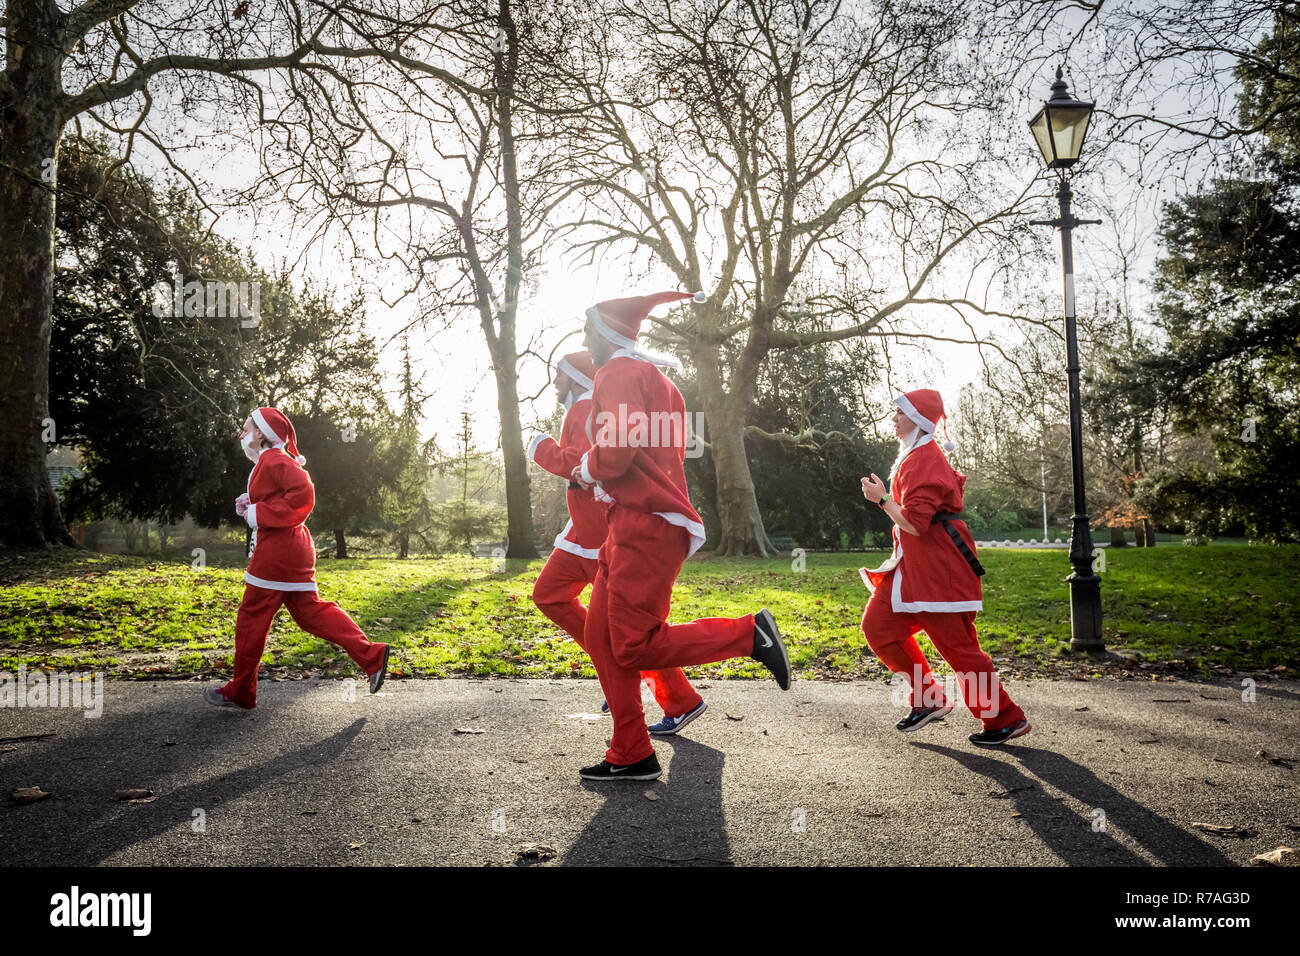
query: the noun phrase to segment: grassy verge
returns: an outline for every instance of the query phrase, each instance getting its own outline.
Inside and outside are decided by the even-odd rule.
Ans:
[[[1291,572],[1300,558],[1300,546],[1192,548],[1175,546],[1110,552],[1102,578],[1108,659],[1088,662],[1068,653],[1069,611],[1065,552],[985,550],[985,609],[977,623],[983,645],[1006,674],[1144,676],[1172,672],[1205,677],[1239,672],[1293,677],[1300,664],[1300,588]],[[117,677],[186,677],[227,672],[233,650],[235,613],[243,590],[241,566],[194,568],[188,563],[68,552],[39,561],[13,554],[0,556],[0,668],[102,669]],[[434,560],[326,560],[317,568],[322,598],[340,602],[374,639],[395,645],[394,676],[595,676],[587,656],[537,612],[529,596],[542,561],[510,561],[494,572],[493,561],[454,557]],[[738,615],[768,606],[789,638],[792,660],[801,678],[839,679],[887,675],[869,650],[858,626],[866,594],[855,569],[878,563],[883,554],[812,553],[801,572],[786,559],[695,559],[684,567],[674,595],[673,620]],[[282,609],[274,622],[264,661],[270,677],[355,676],[355,668],[341,650],[301,632]],[[766,673],[750,661],[692,669],[696,677],[763,677]],[[922,648],[939,662],[924,638]]]

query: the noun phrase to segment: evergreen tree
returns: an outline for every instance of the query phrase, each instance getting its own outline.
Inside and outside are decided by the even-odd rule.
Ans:
[[[1244,120],[1266,120],[1267,135],[1255,154],[1254,168],[1215,180],[1205,192],[1166,205],[1162,227],[1165,255],[1158,265],[1159,324],[1164,340],[1154,354],[1129,364],[1127,371],[1131,392],[1154,392],[1183,430],[1210,436],[1216,460],[1211,469],[1193,463],[1155,475],[1139,485],[1139,499],[1165,520],[1182,520],[1192,532],[1213,533],[1237,529],[1266,540],[1300,539],[1300,485],[1294,478],[1300,463],[1300,260],[1294,252],[1300,245],[1300,114],[1272,110],[1285,77],[1300,68],[1300,38],[1295,15],[1279,14],[1274,33],[1260,44],[1258,62],[1244,61],[1239,71],[1244,86],[1240,104]],[[1287,68],[1263,70],[1259,64],[1277,61]]]

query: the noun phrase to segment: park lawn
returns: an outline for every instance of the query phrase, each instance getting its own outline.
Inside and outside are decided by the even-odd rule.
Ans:
[[[1300,588],[1292,571],[1300,561],[1300,546],[1165,547],[1108,551],[1102,588],[1108,661],[1088,661],[1069,654],[1068,560],[1064,551],[984,550],[985,611],[977,619],[982,643],[1004,673],[1055,676],[1174,671],[1203,678],[1231,672],[1293,674],[1300,665]],[[242,591],[242,567],[213,565],[197,570],[187,561],[65,552],[41,563],[11,553],[0,557],[0,668],[102,669],[117,677],[187,677],[228,673],[233,649],[235,614]],[[322,560],[317,570],[321,595],[351,612],[372,639],[395,645],[390,671],[396,676],[595,677],[587,656],[535,610],[529,595],[542,561],[507,561],[498,571],[494,560],[450,557],[424,560]],[[888,676],[867,648],[858,624],[867,595],[856,569],[879,563],[881,553],[809,553],[801,570],[791,559],[695,559],[685,565],[675,590],[672,620],[737,615],[770,607],[788,640],[793,665],[800,679],[837,679]],[[282,609],[273,626],[263,664],[269,677],[356,676],[355,667],[338,648],[301,632]],[[696,677],[766,677],[754,662],[730,662],[691,670]],[[923,650],[939,663],[924,637]]]

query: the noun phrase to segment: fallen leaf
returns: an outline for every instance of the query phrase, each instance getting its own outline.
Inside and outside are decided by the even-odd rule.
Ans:
[[[1284,758],[1261,749],[1256,752],[1257,757],[1277,766],[1282,766],[1290,770],[1291,765],[1288,758]]]
[[[349,843],[347,848],[350,850],[354,850],[362,847],[367,844],[364,842],[357,842],[353,843]]]
[[[733,715],[729,713],[725,713],[726,719],[734,721],[741,721],[744,719],[744,715]]]
[[[556,857],[556,849],[547,845],[536,843],[525,843],[516,849],[515,853],[517,858],[524,860],[544,861]]]
[[[453,733],[460,735],[480,735],[486,732],[484,729],[469,727],[465,727],[461,728],[456,728]]]
[[[141,788],[118,789],[115,793],[114,799],[120,801],[127,801],[133,803],[146,803],[153,802],[156,798],[152,790]]]
[[[1252,857],[1250,863],[1254,865],[1267,865],[1283,867],[1288,866],[1300,866],[1300,854],[1293,848],[1284,846],[1277,848],[1270,852],[1256,855]]]
[[[36,802],[51,795],[37,787],[16,788],[11,794],[11,798],[15,804],[22,804]]]
[[[1005,798],[1017,792],[1035,788],[1033,783],[1027,785],[1010,788],[1004,791],[990,791],[989,796],[994,798],[1001,799]]]
[[[1205,832],[1220,836],[1242,838],[1251,836],[1253,831],[1233,825],[1224,825],[1200,822],[1192,822],[1192,827]]]
[[[653,791],[646,791],[644,794],[646,798],[653,801],[657,801],[660,799],[659,794]]]

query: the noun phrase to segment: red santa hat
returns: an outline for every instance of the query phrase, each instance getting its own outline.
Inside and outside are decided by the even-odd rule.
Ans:
[[[259,407],[252,412],[250,416],[257,427],[275,447],[283,448],[300,465],[305,465],[305,458],[298,453],[294,428],[286,415],[274,407]]]
[[[653,308],[668,302],[690,299],[698,303],[706,301],[707,297],[702,291],[693,293],[670,291],[653,294],[612,299],[601,302],[585,310],[588,321],[600,335],[612,343],[632,352],[638,357],[657,364],[680,368],[680,363],[671,358],[640,352],[636,347],[636,338],[639,333],[641,324]]]
[[[594,361],[589,352],[584,350],[567,354],[561,358],[557,366],[557,371],[565,373],[582,391],[591,390],[594,386],[594,378],[596,373]]]
[[[932,389],[915,389],[895,398],[894,402],[903,412],[910,419],[923,431],[933,436],[942,420],[945,440],[942,445],[945,451],[953,451],[956,446],[948,437],[946,425],[946,415],[940,393]]]

